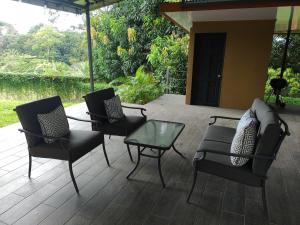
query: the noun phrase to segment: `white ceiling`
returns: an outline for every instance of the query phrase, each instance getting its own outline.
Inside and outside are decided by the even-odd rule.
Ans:
[[[290,12],[290,7],[267,7],[265,8],[255,8],[233,9],[214,10],[196,11],[185,11],[169,12],[165,12],[165,14],[182,27],[188,31],[189,31],[192,26],[192,22],[198,22],[221,21],[231,21],[254,20],[277,20],[276,25],[276,30],[281,31],[286,31]],[[295,11],[294,15],[293,24],[295,26],[295,30],[299,29],[300,21],[300,8],[295,6]]]
[[[214,10],[204,11],[192,11],[188,12],[189,19],[194,22],[197,21],[229,21],[250,20],[267,20],[276,19],[277,9],[276,7],[272,8],[257,8],[235,9]]]

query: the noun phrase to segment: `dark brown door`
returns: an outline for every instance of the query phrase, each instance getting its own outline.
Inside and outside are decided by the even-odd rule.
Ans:
[[[195,105],[199,105],[218,106],[219,104],[220,90],[222,77],[224,58],[225,49],[226,41],[226,33],[197,33],[195,36],[195,50],[194,57],[193,74],[192,83],[191,104]]]

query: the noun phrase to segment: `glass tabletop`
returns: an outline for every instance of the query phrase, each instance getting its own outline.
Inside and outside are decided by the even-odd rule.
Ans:
[[[173,144],[185,126],[184,124],[175,122],[165,121],[153,120],[149,120],[129,136],[125,138],[124,143],[134,145],[139,145],[145,147],[150,147],[157,148],[163,150],[168,150]]]

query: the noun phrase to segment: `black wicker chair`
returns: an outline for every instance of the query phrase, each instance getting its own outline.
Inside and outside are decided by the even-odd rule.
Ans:
[[[266,214],[266,218],[268,218],[268,212],[265,191],[265,185],[267,178],[267,173],[272,163],[276,159],[276,155],[286,135],[290,135],[287,125],[272,108],[259,99],[255,99],[251,108],[256,114],[256,116],[260,124],[254,153],[249,155],[241,154],[235,154],[230,152],[231,145],[236,129],[227,127],[214,125],[217,119],[239,120],[239,118],[233,118],[218,116],[212,116],[213,122],[210,123],[203,140],[201,142],[198,150],[195,155],[193,160],[194,172],[194,177],[192,186],[188,196],[187,201],[189,202],[196,183],[197,175],[198,171],[204,172],[232,180],[247,185],[262,188],[262,195],[263,203]],[[250,159],[244,166],[236,167],[231,164],[230,156],[241,157]]]
[[[42,134],[41,128],[37,118],[37,114],[44,114],[52,111],[63,104],[59,96],[56,96],[44,99],[17,106],[15,110],[17,113],[23,129],[19,129],[20,132],[24,132],[26,137],[29,153],[29,167],[28,176],[31,176],[32,157],[48,158],[68,161],[71,178],[77,193],[79,192],[72,170],[72,164],[77,160],[98,146],[102,144],[104,154],[109,167],[109,163],[105,148],[104,135],[100,132],[81,130],[70,130],[70,133],[64,137],[58,138],[49,137]],[[85,122],[99,123],[96,121],[86,120],[68,116],[67,118]],[[55,140],[55,143],[48,144],[44,142],[44,138],[50,138]]]
[[[121,136],[127,136],[135,130],[146,122],[147,118],[144,113],[146,109],[138,107],[131,107],[122,105],[123,108],[133,109],[140,110],[142,116],[125,116],[124,119],[118,121],[114,123],[109,123],[104,104],[104,100],[110,99],[114,97],[115,93],[113,88],[109,88],[90,93],[84,96],[89,112],[87,112],[90,116],[92,120],[100,121],[98,124],[92,123],[92,131],[100,131],[110,136],[112,135]],[[129,145],[127,145],[128,154],[129,154],[131,161],[133,161]]]

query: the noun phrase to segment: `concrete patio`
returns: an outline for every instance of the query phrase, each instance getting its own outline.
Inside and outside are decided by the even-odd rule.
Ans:
[[[32,179],[27,178],[28,164],[28,154],[25,136],[17,131],[20,125],[16,124],[0,129],[0,224],[27,224],[31,225],[38,224],[49,225],[64,224],[73,225],[77,224],[112,225],[255,225],[266,224],[263,218],[263,210],[260,189],[245,186],[227,180],[203,173],[199,174],[198,182],[192,198],[193,204],[186,204],[187,193],[191,185],[192,173],[191,161],[208,124],[208,118],[212,115],[239,116],[245,111],[199,106],[184,105],[184,96],[172,95],[165,95],[146,105],[148,118],[175,121],[185,123],[186,127],[174,145],[188,158],[184,160],[172,151],[167,152],[162,159],[162,170],[167,187],[162,189],[157,169],[156,160],[142,158],[141,165],[130,181],[126,179],[126,175],[135,166],[130,161],[123,138],[115,137],[106,140],[107,154],[112,166],[107,167],[102,150],[97,148],[74,164],[74,172],[80,191],[80,196],[76,194],[69,174],[67,162],[49,159],[33,158]],[[267,183],[267,196],[271,225],[300,225],[300,116],[295,109],[290,113],[283,113],[282,118],[286,120],[290,128],[291,136],[286,138],[282,146],[277,159],[269,171],[269,179]],[[86,106],[82,103],[68,108],[66,114],[79,117],[86,117]],[[71,128],[90,129],[90,125],[86,123],[70,121]],[[235,122],[219,121],[224,125],[235,126]],[[132,150],[135,159],[137,151]]]

